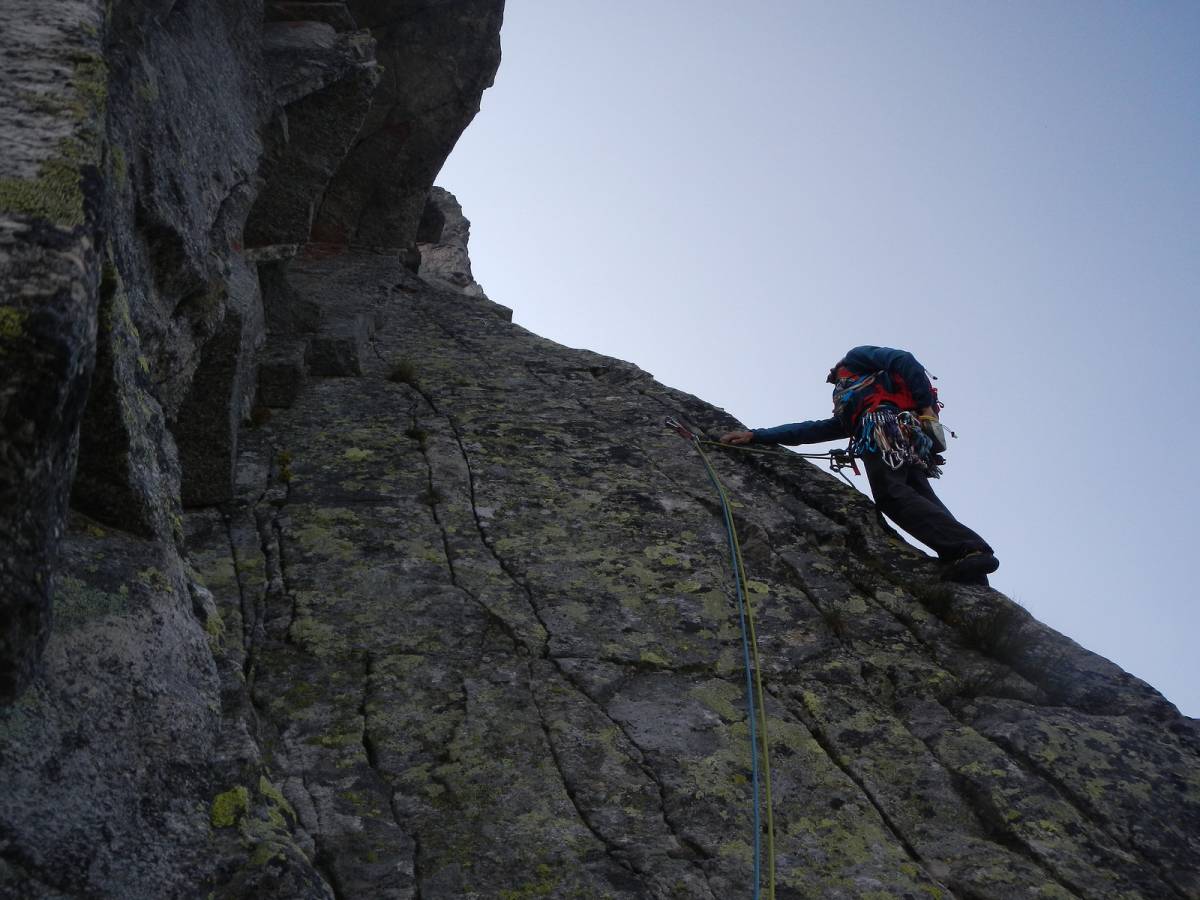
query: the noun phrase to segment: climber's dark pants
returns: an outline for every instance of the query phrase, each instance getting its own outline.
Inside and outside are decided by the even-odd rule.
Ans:
[[[925,474],[913,465],[906,465],[894,470],[884,462],[876,452],[862,456],[876,506],[905,531],[934,550],[944,560],[953,561],[970,552],[980,550],[991,553],[992,549],[978,534],[958,522],[933,491]]]

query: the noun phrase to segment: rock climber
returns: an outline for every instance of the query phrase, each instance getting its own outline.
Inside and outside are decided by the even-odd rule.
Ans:
[[[1000,565],[987,541],[956,520],[930,487],[929,479],[939,477],[942,460],[926,427],[937,428],[939,403],[927,372],[910,351],[864,345],[850,350],[829,372],[827,379],[833,386],[834,414],[831,418],[723,434],[720,442],[733,445],[773,443],[795,445],[851,438],[850,452],[863,460],[877,508],[915,538],[933,549],[945,566],[942,579],[962,583],[987,585],[987,576]]]

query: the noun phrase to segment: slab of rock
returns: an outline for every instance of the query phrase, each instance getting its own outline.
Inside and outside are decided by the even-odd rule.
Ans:
[[[333,322],[321,333],[313,337],[308,343],[305,355],[305,363],[310,374],[329,377],[362,376],[366,357],[370,350],[370,342],[372,335],[372,317],[360,314]]]
[[[300,297],[288,281],[289,259],[258,263],[258,277],[268,332],[275,336],[291,336],[315,333],[320,329],[322,316],[321,309],[312,301]]]
[[[108,264],[102,281],[97,362],[80,437],[80,461],[72,488],[71,503],[101,523],[146,537],[172,534],[178,530],[179,513],[180,467],[173,436],[168,430],[162,408],[155,399],[148,364],[141,349],[130,311],[130,296],[112,264]]]
[[[78,433],[95,356],[100,190],[98,174],[104,152],[101,122],[107,88],[107,67],[98,52],[103,3],[77,0],[46,5],[35,0],[11,0],[0,12],[0,57],[5,75],[0,81],[0,702],[12,701],[29,683],[49,634],[53,573],[70,484],[75,470]]]
[[[374,360],[406,362],[403,380],[367,356],[362,379],[313,379],[264,432],[284,460],[271,470],[276,493],[253,508],[287,565],[263,604],[254,689],[264,720],[278,737],[273,760],[313,851],[346,896],[740,896],[752,883],[751,789],[739,618],[731,597],[725,533],[711,486],[692,448],[661,423],[671,413],[712,434],[737,424],[719,410],[659,384],[630,364],[557,346],[404,271],[394,256],[348,253],[295,260],[290,275],[297,294],[330,311],[339,303],[376,318]],[[712,460],[733,498],[756,614],[771,745],[778,896],[1188,896],[1195,890],[1200,747],[1194,727],[1148,686],[1020,614],[997,592],[938,583],[936,565],[890,533],[867,500],[801,459],[727,455]],[[221,578],[219,558],[203,567]]]
[[[112,193],[107,213],[112,259],[131,296],[131,314],[159,401],[172,425],[203,356],[203,347],[222,324],[232,268],[242,251],[244,221],[255,196],[257,167],[262,150],[260,130],[270,112],[263,68],[261,24],[234,0],[114,0],[109,28],[108,59],[112,77],[108,125],[113,154],[106,182]]]
[[[229,279],[224,317],[215,335],[206,343],[201,361],[173,425],[173,433],[178,444],[182,473],[181,498],[184,506],[204,506],[222,502],[233,498],[238,435],[241,422],[249,417],[257,388],[257,351],[265,340],[264,322],[256,268],[239,259]]]
[[[672,414],[710,435],[739,423],[627,363],[547,342],[506,321],[505,309],[473,293],[461,211],[441,192],[424,204],[433,173],[490,75],[500,3],[353,2],[353,15],[389,50],[387,95],[324,197],[328,222],[347,226],[331,244],[272,243],[244,252],[242,231],[259,181],[260,136],[285,94],[293,105],[337,87],[354,34],[337,4],[274,4],[269,17],[305,23],[266,31],[240,0],[114,0],[102,36],[91,4],[16,2],[23,24],[0,32],[17,77],[0,84],[0,116],[22,146],[0,159],[8,204],[0,213],[0,596],[10,702],[0,705],[0,892],[5,897],[451,898],[456,897],[732,898],[752,891],[755,835],[742,642],[719,503],[694,450],[662,424]],[[940,584],[936,564],[895,537],[866,498],[795,457],[719,453],[712,461],[732,499],[756,621],[766,708],[756,725],[771,750],[778,897],[1192,897],[1200,890],[1200,730],[1146,684],[1042,625],[994,590]],[[90,358],[96,293],[102,297],[98,362],[75,496],[100,518],[71,515],[55,572],[55,625],[38,672],[32,664],[47,634],[46,599]],[[108,156],[86,157],[97,80],[72,68],[75,48],[101,38],[109,49]],[[198,504],[180,514],[165,422],[179,438],[184,496]],[[310,338],[317,371],[358,377],[294,377]],[[288,402],[244,422],[258,392]],[[46,95],[58,86],[85,111],[79,120]],[[109,244],[97,249],[91,203],[101,204]],[[270,352],[256,372],[255,353],[269,328]],[[304,169],[309,193],[329,166]],[[103,192],[87,177],[97,158]]]

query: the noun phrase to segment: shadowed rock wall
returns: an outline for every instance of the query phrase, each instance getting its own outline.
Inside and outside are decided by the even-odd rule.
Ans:
[[[100,52],[101,3],[82,1],[48,5],[30,0],[15,0],[5,6],[0,48],[4,76],[0,81],[0,131],[5,145],[0,157],[0,702],[11,700],[29,681],[49,634],[51,580],[76,456],[78,431],[94,359],[98,294],[98,170],[102,156],[102,123],[108,71]]]
[[[259,372],[274,329],[287,335],[301,374],[337,368],[323,358],[361,352],[373,323],[359,316],[346,336],[320,337],[302,304],[288,305],[287,260],[306,242],[316,208],[358,135],[380,80],[373,39],[343,3],[275,3],[265,12],[257,0],[72,0],[49,4],[15,0],[0,7],[0,322],[0,703],[0,896],[191,896],[213,890],[228,896],[326,896],[329,890],[291,834],[289,807],[270,779],[239,673],[220,668],[213,653],[223,623],[185,548],[183,508],[228,502],[235,494],[242,427],[270,413],[259,401]],[[423,197],[443,159],[408,154],[407,189]],[[410,71],[430,91],[471,64],[464,55],[455,71]],[[415,243],[416,223],[376,242],[394,253]],[[408,16],[409,3],[376,3],[384,18]],[[491,80],[496,52],[480,58],[479,91]],[[478,109],[478,95],[457,94],[464,109]],[[500,3],[495,4],[490,42],[497,45]],[[251,785],[213,800],[228,783]],[[435,70],[446,49],[425,58]],[[439,122],[445,151],[454,141]],[[270,309],[263,293],[285,298]]]
[[[385,72],[366,122],[346,161],[326,192],[313,231],[314,240],[388,247],[408,245],[413,239],[431,183],[465,127],[477,113],[480,94],[491,85],[500,59],[499,31],[503,8],[503,0],[446,0],[431,3],[426,0],[350,0],[347,4],[359,27],[370,28],[378,43],[378,55]]]
[[[0,198],[0,663],[0,897],[453,898],[748,896],[752,841],[740,640],[717,501],[692,450],[661,424],[670,413],[711,431],[736,424],[722,412],[617,360],[561,347],[523,331],[472,279],[465,220],[455,198],[429,184],[496,67],[499,3],[374,3],[117,0],[105,17],[98,4],[11,2],[0,13],[0,46],[9,78],[0,85]],[[715,461],[733,496],[758,618],[772,755],[779,892],[782,897],[1200,897],[1200,733],[1152,688],[1042,625],[996,591],[937,584],[933,564],[890,533],[865,499],[800,459],[720,454]]]

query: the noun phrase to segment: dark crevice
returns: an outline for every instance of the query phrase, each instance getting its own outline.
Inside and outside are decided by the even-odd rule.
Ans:
[[[566,683],[571,685],[580,695],[597,709],[613,726],[617,728],[629,744],[639,752],[641,759],[631,759],[657,790],[660,811],[664,822],[671,835],[680,846],[692,854],[693,860],[701,863],[698,867],[708,883],[708,873],[701,862],[714,859],[714,855],[697,843],[684,835],[679,824],[672,819],[668,812],[667,789],[659,775],[646,761],[646,754],[633,737],[624,723],[612,716],[603,704],[591,696],[583,686],[579,685],[557,660],[552,660]]]
[[[368,765],[379,780],[381,789],[386,792],[389,812],[398,830],[403,835],[408,835],[408,830],[396,806],[395,798],[396,794],[387,771],[380,764],[379,750],[370,727],[370,715],[367,707],[370,699],[372,682],[374,675],[374,661],[369,651],[363,657],[362,696],[358,712],[362,720],[362,746]],[[415,896],[420,897],[419,881],[416,871],[416,852],[414,849],[414,874]],[[414,834],[413,839],[416,845],[416,838]]]
[[[1088,893],[1055,871],[1050,864],[1013,832],[993,804],[970,779],[958,772],[944,761],[930,739],[914,735],[918,737],[948,776],[955,792],[972,812],[987,836],[991,841],[1030,863],[1043,873],[1047,879],[1074,896],[1085,897]]]
[[[328,851],[319,845],[312,861],[312,865],[327,884],[335,900],[348,900],[332,866],[333,861]]]
[[[449,536],[438,512],[438,494],[434,477],[434,469],[426,447],[422,441],[420,449],[427,472],[427,487],[431,519],[439,533],[446,562],[447,572],[451,584],[484,612],[488,622],[497,626],[507,637],[514,647],[523,647],[530,652],[543,657],[546,655],[546,646],[530,647],[512,625],[461,583],[456,572],[454,562],[454,554],[450,545]],[[412,413],[412,427],[417,430],[420,426],[419,419],[414,409]],[[430,403],[430,409],[437,409]]]
[[[369,767],[382,775],[378,762],[378,752],[370,733],[369,722],[369,715],[367,707],[370,694],[370,688],[372,676],[372,659],[369,652],[365,652],[363,658],[362,695],[358,711],[362,721],[362,735],[361,739],[364,752]]]
[[[721,677],[721,672],[709,663],[684,663],[669,665],[658,664],[641,659],[614,657],[601,654],[587,657],[587,659],[618,666],[635,674],[662,674],[666,673],[686,676]],[[562,659],[580,658],[575,654],[559,655],[551,655],[547,658],[557,664]],[[741,668],[736,672],[741,678]]]
[[[267,710],[261,707],[255,691],[258,664],[259,636],[261,632],[261,620],[265,599],[252,597],[245,584],[243,572],[243,561],[239,557],[233,533],[232,517],[227,513],[223,513],[230,554],[238,587],[242,619],[243,645],[244,658],[242,668],[244,683],[243,691],[248,707],[249,719],[246,723],[261,756],[266,757],[261,730],[269,718]]]
[[[1135,838],[1125,838],[1113,832],[1105,819],[1091,811],[1087,798],[1079,794],[1060,778],[1039,764],[1026,753],[1001,737],[992,737],[977,730],[973,724],[954,712],[949,706],[941,704],[956,720],[999,749],[1028,776],[1043,781],[1087,823],[1098,830],[1127,853],[1142,860],[1145,865],[1156,873],[1161,881],[1181,900],[1188,900],[1189,894],[1173,882],[1162,866],[1137,845]]]
[[[884,805],[853,770],[848,761],[841,757],[833,743],[818,725],[816,721],[802,709],[797,708],[794,712],[826,756],[845,776],[876,811],[885,827],[913,862],[917,864],[929,879],[945,889],[941,882],[925,869],[925,862],[919,853],[887,811]],[[782,702],[768,688],[767,692],[778,702]]]
[[[316,817],[315,827],[311,832],[315,847],[311,862],[312,866],[327,885],[335,900],[347,900],[344,895],[339,880],[333,871],[331,866],[333,861],[329,852],[323,845],[323,838],[324,834],[320,817],[320,811],[305,774],[302,770],[299,775],[301,783],[307,796],[309,805]]]
[[[534,704],[545,740],[564,792],[571,803],[579,819],[605,850],[606,854],[625,869],[636,874],[638,870],[619,848],[611,844],[606,836],[594,825],[576,797],[563,765],[543,708],[533,684],[534,674],[529,666],[527,689]]]
[[[532,614],[545,633],[545,638],[537,654],[543,658],[549,658],[549,645],[552,632],[540,612],[527,581],[511,568],[509,564],[501,557],[488,537],[478,512],[474,472],[469,455],[456,422],[448,415],[445,419],[456,442],[467,472],[468,490],[472,516],[480,542],[508,578],[525,596]]]
[[[422,887],[423,878],[422,857],[422,848],[419,834],[414,833],[412,836],[413,844],[413,855],[412,859],[414,900],[423,900]],[[395,817],[394,800],[393,802],[393,814]]]
[[[244,676],[249,680],[253,666],[255,646],[253,631],[254,619],[248,608],[245,586],[234,538],[231,517],[226,513],[222,513],[228,547],[239,595],[239,604],[242,622],[242,641],[244,657],[242,667]]]
[[[292,629],[298,614],[298,594],[291,590],[288,574],[289,567],[282,528],[277,515],[272,514],[270,521],[270,528],[275,541],[278,553],[278,568],[282,590],[281,598],[288,603],[290,611],[288,624],[284,632],[290,642]]]

